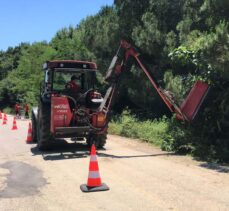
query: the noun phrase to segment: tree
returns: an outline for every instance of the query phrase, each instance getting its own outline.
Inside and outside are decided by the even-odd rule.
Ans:
[[[46,60],[53,59],[57,52],[46,43],[42,42],[39,43],[35,43],[26,49],[25,49],[20,53],[22,54],[18,62],[18,66],[15,70],[11,71],[5,79],[1,81],[0,85],[4,85],[6,81],[8,86],[4,87],[7,91],[8,95],[10,95],[14,104],[16,100],[25,101],[31,105],[35,105],[37,101],[37,97],[39,93],[40,87],[40,82],[42,81],[43,77],[42,65]]]
[[[82,41],[82,36],[80,30],[77,29],[79,28],[74,28],[70,26],[70,27],[59,30],[51,41],[50,44],[57,52],[56,59],[62,59],[89,60],[89,61],[94,59],[94,55],[87,48]]]

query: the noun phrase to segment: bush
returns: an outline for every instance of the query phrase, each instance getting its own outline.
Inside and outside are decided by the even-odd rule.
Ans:
[[[10,107],[7,107],[3,109],[3,112],[9,114],[14,114],[14,109]]]
[[[160,120],[152,120],[154,121],[149,120],[143,121],[139,121],[135,116],[130,114],[129,110],[125,110],[120,117],[117,117],[112,120],[109,125],[109,133],[123,136],[127,137],[140,139],[146,142],[149,142],[154,144],[160,146],[163,140],[164,134],[166,133],[167,127],[167,119],[163,118]]]

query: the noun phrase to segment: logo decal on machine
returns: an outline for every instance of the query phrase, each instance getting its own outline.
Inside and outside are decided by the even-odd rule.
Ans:
[[[58,105],[54,105],[54,109],[68,109],[68,105],[66,104],[62,104]]]

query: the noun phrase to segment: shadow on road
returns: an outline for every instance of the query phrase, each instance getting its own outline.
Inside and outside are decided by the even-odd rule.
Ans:
[[[85,143],[77,143],[79,142],[72,143],[68,143],[66,140],[62,139],[63,140],[58,140],[55,144],[51,145],[51,149],[47,151],[40,151],[36,146],[31,148],[31,151],[35,157],[37,154],[42,156],[44,160],[60,160],[67,159],[84,158],[90,156],[90,150],[87,144]],[[100,157],[108,157],[116,159],[136,158],[147,157],[164,156],[168,156],[175,155],[174,153],[170,153],[168,152],[155,154],[145,155],[116,155],[104,153],[102,151],[106,150],[104,149],[100,149],[98,150],[97,151],[97,155]]]
[[[85,143],[77,143],[79,142],[72,143],[68,143],[66,140],[62,139],[49,147],[52,149],[45,151],[40,151],[37,147],[37,146],[31,148],[31,151],[35,157],[37,155],[42,155],[43,159],[46,160],[60,160],[67,159],[84,158],[90,155],[89,148],[87,144]]]
[[[109,154],[99,152],[96,154],[100,157],[108,157],[118,159],[133,158],[149,157],[162,156],[172,156],[176,154],[173,153],[168,153],[170,152],[156,154],[144,155],[124,155],[126,156],[119,155],[121,156]]]
[[[202,163],[204,164],[200,164],[200,166],[208,169],[214,170],[220,173],[229,173],[229,166],[223,166],[218,164],[212,163]]]
[[[50,147],[53,149],[46,151],[42,151],[38,150],[37,146],[32,147],[31,150],[33,156],[41,155],[42,156],[44,160],[48,161],[49,160],[59,160],[68,159],[85,158],[90,156],[90,150],[87,144],[85,143],[80,142],[70,143],[63,139],[62,139],[57,142]],[[107,149],[99,149],[96,154],[100,157],[107,157],[115,159],[119,159],[138,158],[150,157],[163,156],[179,156],[179,154],[168,152],[154,154],[144,155],[116,155],[100,152],[105,150]],[[225,166],[213,163],[204,163],[200,164],[200,168],[201,167],[216,171],[220,173],[229,173],[229,166]]]

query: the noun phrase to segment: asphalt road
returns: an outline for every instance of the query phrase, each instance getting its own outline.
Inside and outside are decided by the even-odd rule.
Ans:
[[[108,136],[106,149],[97,151],[101,179],[111,188],[105,192],[83,193],[80,189],[80,185],[87,182],[89,162],[90,156],[87,148],[84,143],[67,143],[69,140],[61,140],[53,150],[48,152],[39,152],[34,144],[26,144],[29,120],[17,120],[17,124],[18,130],[11,130],[13,121],[12,117],[8,117],[8,121],[7,125],[2,125],[2,119],[0,122],[0,211],[53,211],[104,210],[124,211],[141,210],[209,210],[229,210],[229,168],[224,166],[211,165],[203,162],[198,162],[187,156],[177,156],[170,153],[164,152],[159,149],[138,141],[119,137],[120,136]]]

